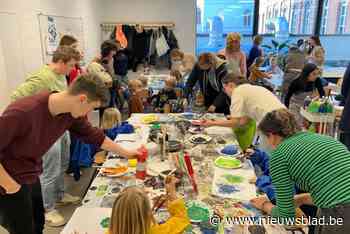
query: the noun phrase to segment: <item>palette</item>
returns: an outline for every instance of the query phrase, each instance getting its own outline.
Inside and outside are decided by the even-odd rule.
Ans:
[[[189,138],[189,141],[194,144],[205,144],[209,143],[212,139],[210,136],[201,134],[196,134],[198,135],[194,135]]]
[[[213,210],[206,204],[200,201],[194,200],[186,202],[187,211],[191,222],[195,222],[196,223],[201,222],[205,222],[209,220],[209,219],[213,214]]]
[[[233,158],[225,156],[219,156],[214,162],[215,166],[226,169],[236,169],[242,167],[241,162],[240,160]]]
[[[121,167],[115,167],[117,168],[110,167],[102,168],[101,171],[102,174],[108,177],[119,177],[125,175],[128,171],[128,167],[124,166],[119,166]]]

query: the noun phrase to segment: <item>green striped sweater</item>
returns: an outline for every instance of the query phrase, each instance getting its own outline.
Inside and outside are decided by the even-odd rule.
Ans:
[[[272,153],[270,161],[270,171],[273,185],[275,186],[277,202],[277,206],[273,208],[272,213],[273,217],[290,218],[295,217],[295,212],[293,196],[295,184],[304,191],[310,193],[315,205],[320,208],[330,208],[339,204],[350,203],[350,153],[345,146],[336,140],[330,137],[306,132],[301,132],[283,141]]]

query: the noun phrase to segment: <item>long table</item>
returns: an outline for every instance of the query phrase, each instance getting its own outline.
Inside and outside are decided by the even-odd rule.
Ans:
[[[193,145],[188,139],[193,135],[187,132],[184,138],[184,145],[186,149],[190,154],[192,163],[195,173],[195,178],[198,188],[198,194],[194,200],[203,202],[214,210],[226,215],[232,215],[236,214],[255,217],[259,217],[263,215],[249,205],[249,200],[257,196],[257,192],[254,182],[255,175],[254,168],[249,160],[244,161],[241,168],[231,170],[219,168],[214,165],[214,161],[219,155],[220,148],[227,144],[237,144],[231,129],[220,127],[212,127],[205,130],[213,138],[209,144]],[[71,219],[63,230],[61,234],[70,234],[74,231],[101,234],[106,232],[106,223],[111,213],[111,209],[116,198],[119,192],[126,187],[136,185],[144,188],[150,198],[150,202],[157,196],[165,192],[163,188],[146,187],[143,182],[135,179],[135,168],[129,167],[128,173],[124,176],[115,178],[106,177],[99,172],[93,181],[87,193],[82,202],[82,206],[77,209]],[[177,153],[169,153],[163,162],[161,159],[160,153],[157,149],[158,145],[154,143],[146,143],[149,136],[150,125],[144,124],[142,120],[145,114],[133,114],[129,120],[130,123],[137,127],[136,133],[128,135],[119,135],[115,140],[129,148],[137,148],[142,144],[146,144],[146,147],[150,149],[150,154],[147,163],[148,167],[147,171],[149,175],[156,176],[164,171],[174,169],[173,155]],[[226,193],[220,192],[220,187],[224,182],[223,178],[228,175],[234,175],[242,180],[236,185],[237,191],[233,193]],[[166,125],[171,125],[182,114],[157,114],[159,121]],[[104,166],[112,166],[118,164],[127,165],[128,161],[112,154],[109,154]],[[227,233],[250,233],[247,225],[237,225],[234,227],[227,227]],[[290,233],[280,226],[274,225],[264,225],[267,233]],[[165,221],[169,216],[166,210],[162,209],[154,215],[159,222]],[[187,201],[194,198],[187,195],[185,187],[180,187],[178,190],[179,196],[184,196]],[[202,233],[199,225],[193,224],[191,229],[185,233]]]

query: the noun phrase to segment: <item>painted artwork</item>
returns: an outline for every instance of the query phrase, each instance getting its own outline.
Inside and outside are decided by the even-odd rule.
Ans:
[[[47,19],[48,24],[46,40],[46,52],[48,55],[52,55],[54,51],[55,51],[59,44],[59,34],[58,32],[54,17],[48,16]]]

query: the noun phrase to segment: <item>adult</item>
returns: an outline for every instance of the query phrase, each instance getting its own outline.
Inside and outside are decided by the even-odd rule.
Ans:
[[[284,103],[290,110],[290,111],[296,115],[298,123],[302,125],[303,118],[300,114],[300,108],[303,107],[304,101],[307,96],[314,96],[315,91],[318,90],[318,96],[323,97],[325,94],[319,75],[320,71],[316,65],[311,63],[307,63],[304,67],[299,77],[293,81],[289,87],[288,91],[286,95]]]
[[[263,38],[261,35],[255,35],[253,39],[253,45],[249,52],[249,54],[247,60],[247,66],[248,72],[250,67],[253,64],[256,58],[263,56],[263,49],[259,46],[262,44]]]
[[[295,119],[293,114],[286,110],[280,109],[267,114],[264,119],[260,122],[259,129],[267,138],[270,146],[274,149],[270,158],[270,171],[272,178],[272,182],[275,187],[277,204],[275,206],[264,197],[256,198],[251,201],[255,207],[264,211],[274,217],[291,219],[295,218],[295,203],[293,197],[295,185],[308,193],[301,201],[305,204],[316,205],[319,209],[318,218],[324,218],[328,224],[331,216],[335,220],[342,219],[342,225],[333,225],[317,226],[315,232],[319,234],[348,233],[350,229],[350,192],[349,188],[350,184],[350,154],[346,147],[335,139],[328,136],[305,132],[301,132]]]
[[[322,46],[319,36],[311,36],[308,41],[309,45],[309,49],[308,53],[307,60],[309,63],[313,63],[315,64],[322,70],[324,65],[325,59],[325,51],[323,47]]]
[[[192,92],[193,87],[199,82],[200,89],[204,96],[204,104],[206,108],[210,108],[218,96],[223,90],[221,81],[223,77],[227,74],[227,70],[225,61],[219,58],[215,55],[211,53],[204,53],[199,56],[198,61],[194,67],[186,83],[185,92],[185,97],[189,97]]]
[[[45,211],[45,219],[50,226],[61,226],[65,224],[65,218],[55,209],[56,203],[60,203],[64,205],[79,202],[80,198],[64,192],[64,175],[69,163],[69,149],[70,141],[69,134],[65,133],[58,140],[45,154],[43,158],[43,172],[40,177],[41,186],[41,190],[43,194],[43,199]],[[53,92],[66,90],[67,86],[66,77],[80,60],[80,52],[69,46],[61,46],[54,52],[51,63],[42,67],[39,71],[29,76],[24,83],[19,86],[11,95],[12,100],[16,100],[24,97],[33,95],[45,90]]]
[[[97,75],[103,80],[110,89],[110,101],[107,107],[113,107],[117,106],[117,99],[118,101],[118,108],[120,109],[123,102],[121,99],[122,95],[119,93],[120,89],[120,82],[117,78],[114,71],[114,66],[113,58],[116,54],[119,48],[117,42],[113,40],[105,40],[101,45],[100,51],[100,55],[95,58],[87,67],[87,72]],[[100,112],[101,119],[103,114],[104,109],[102,108]]]
[[[240,76],[246,77],[247,73],[246,57],[245,53],[241,50],[241,37],[239,33],[229,33],[226,38],[226,48],[225,48],[219,52],[219,54],[224,55],[227,63],[228,72]]]
[[[350,150],[350,120],[349,122],[350,116],[350,94],[349,96],[350,88],[350,64],[349,64],[344,75],[341,89],[341,93],[343,97],[341,104],[344,108],[342,114],[339,126],[340,132],[340,136],[339,140]]]
[[[286,64],[283,79],[281,91],[281,98],[284,103],[285,96],[287,95],[287,94],[290,84],[296,79],[297,79],[306,63],[306,59],[305,54],[302,50],[303,41],[301,38],[296,46],[291,46],[288,52],[288,54],[286,58]]]
[[[78,41],[75,37],[68,35],[63,35],[61,39],[60,38],[59,46],[70,46],[75,49],[79,51],[81,56],[80,60],[82,60],[84,55],[83,51],[79,48],[80,46]],[[81,68],[79,63],[76,63],[76,64],[72,69],[68,75],[66,76],[68,85],[70,85],[78,76],[82,74],[82,68]]]
[[[247,80],[236,76],[232,74],[228,74],[223,80],[224,88],[226,93],[231,96],[230,119],[226,120],[208,120],[203,122],[202,125],[207,126],[218,126],[231,127],[234,129],[243,127],[247,125],[253,125],[252,120],[258,124],[259,124],[266,114],[276,109],[285,108],[285,107],[273,93],[263,87],[249,84]],[[263,138],[261,143],[261,147],[268,151],[268,148],[266,148],[266,143]],[[249,128],[252,129],[253,127]]]
[[[125,149],[104,135],[102,130],[92,127],[86,118],[87,113],[104,104],[108,99],[108,90],[99,77],[90,74],[79,77],[67,90],[59,92],[41,92],[32,96],[26,97],[18,100],[9,105],[0,117],[0,133],[3,138],[0,144],[0,189],[3,193],[0,197],[0,217],[1,223],[10,233],[19,234],[43,233],[44,223],[44,211],[39,176],[42,171],[42,156],[67,129],[87,143],[93,144],[107,151],[111,151],[123,156],[131,158],[137,156],[139,152]]]

